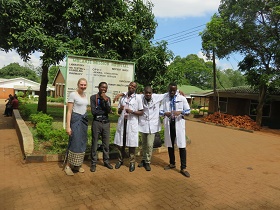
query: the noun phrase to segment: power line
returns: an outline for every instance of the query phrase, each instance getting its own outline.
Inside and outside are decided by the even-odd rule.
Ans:
[[[199,34],[197,32],[201,30],[199,29],[192,31],[188,33],[180,35],[181,36],[176,36],[169,39],[164,40],[168,42],[169,41],[174,41],[179,39],[184,38],[195,35],[197,36]]]
[[[173,42],[167,44],[170,45],[174,44],[185,41],[199,37],[199,35],[195,35],[197,36],[192,36],[185,39],[180,39],[177,41],[174,40]]]
[[[202,25],[197,26],[183,31],[172,34],[161,38],[156,39],[153,41],[164,40],[166,38],[174,36],[178,34],[185,33],[183,32],[191,31],[192,32],[188,32],[190,33],[194,32],[192,31],[191,30],[207,25],[206,24],[202,24]]]

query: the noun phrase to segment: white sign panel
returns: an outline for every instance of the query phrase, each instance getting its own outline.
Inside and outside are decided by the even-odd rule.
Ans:
[[[127,92],[127,88],[129,83],[134,80],[134,69],[135,65],[131,62],[126,62],[113,60],[109,60],[97,58],[76,56],[68,56],[66,63],[67,67],[66,84],[65,92],[66,91],[66,103],[68,98],[69,94],[77,89],[77,83],[80,78],[86,78],[88,82],[86,93],[89,101],[90,96],[98,92],[98,86],[100,82],[106,82],[108,85],[108,89],[107,94],[113,102],[113,99],[118,93],[123,92]]]

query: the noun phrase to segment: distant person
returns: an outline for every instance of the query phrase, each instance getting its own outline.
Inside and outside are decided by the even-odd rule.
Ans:
[[[75,172],[79,172],[83,173],[85,170],[81,167],[84,159],[87,142],[88,121],[87,112],[87,108],[88,102],[87,97],[85,93],[87,86],[87,80],[83,78],[78,80],[77,86],[77,90],[69,94],[68,103],[67,118],[67,122],[66,131],[69,136],[68,156],[67,157],[68,165],[64,168],[66,175],[74,175],[73,171]]]
[[[4,101],[7,102],[5,106],[5,110],[3,115],[5,115],[5,117],[13,116],[12,115],[12,100],[15,98],[10,94],[9,93],[9,98],[8,98]]]
[[[19,102],[16,95],[14,95],[11,103],[12,104],[11,115],[12,115],[14,109],[18,109],[19,107]]]
[[[169,161],[169,165],[163,168],[166,170],[176,168],[175,161],[175,154],[174,145],[176,144],[179,149],[181,164],[180,173],[186,177],[190,177],[190,174],[185,170],[187,166],[186,163],[186,158],[187,154],[186,147],[185,121],[184,116],[190,114],[190,107],[185,97],[177,94],[177,83],[169,83],[169,95],[164,98],[161,105],[160,110],[160,115],[164,117],[164,128],[165,128],[164,132],[165,146],[168,147]]]
[[[138,117],[143,114],[143,106],[142,102],[141,97],[137,96],[135,93],[137,87],[137,83],[131,82],[128,86],[128,90],[127,94],[123,96],[119,102],[118,109],[118,114],[120,114],[118,121],[117,129],[115,134],[114,143],[118,146],[119,154],[118,161],[115,166],[116,169],[119,169],[123,163],[123,160],[126,156],[125,149],[126,145],[129,149],[129,156],[130,162],[129,171],[132,172],[135,170],[135,151],[138,146]]]
[[[103,157],[104,166],[108,168],[109,169],[113,169],[113,166],[110,164],[109,159],[109,150],[110,136],[110,132],[109,113],[111,113],[111,99],[106,94],[108,87],[107,83],[105,82],[100,82],[98,88],[99,92],[97,94],[93,95],[90,98],[91,110],[93,116],[93,120],[91,129],[92,133],[91,159],[91,165],[90,169],[91,173],[96,171],[97,156],[97,149],[99,136],[101,136],[102,143]]]

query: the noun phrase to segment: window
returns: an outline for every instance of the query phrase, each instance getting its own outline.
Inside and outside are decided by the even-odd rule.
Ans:
[[[221,113],[227,113],[227,108],[228,98],[219,98],[219,109]]]
[[[251,100],[250,105],[250,116],[256,116],[256,113],[258,102],[257,100]],[[269,117],[270,115],[270,111],[271,107],[270,103],[265,103],[263,107],[263,115],[261,116],[265,117]]]

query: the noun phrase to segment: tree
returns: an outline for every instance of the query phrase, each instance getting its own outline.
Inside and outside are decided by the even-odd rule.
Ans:
[[[194,54],[191,54],[182,59],[180,56],[175,57],[174,61],[169,65],[169,68],[172,68],[177,69],[177,72],[181,72],[183,73],[184,83],[198,87],[202,89],[209,89],[213,87],[212,82],[212,62],[206,62],[201,58]]]
[[[35,72],[27,67],[20,66],[19,63],[10,63],[9,65],[5,66],[4,67],[0,69],[0,78],[4,78],[9,79],[14,78],[21,77],[37,82],[39,82],[39,79]]]
[[[159,91],[163,89],[162,86],[165,86],[164,91],[165,93],[167,85],[165,81],[162,77],[163,76],[167,78],[166,74],[168,74],[168,63],[173,59],[173,53],[167,49],[167,42],[163,41],[164,42],[157,43],[153,46],[148,43],[144,46],[137,46],[142,48],[138,50],[136,48],[136,52],[142,51],[135,63],[137,70],[135,76],[136,81],[144,86],[151,85],[154,91]]]
[[[113,59],[133,61],[139,58],[139,53],[135,53],[135,49],[140,47],[142,43],[146,43],[154,36],[156,25],[152,11],[152,5],[149,1],[146,5],[140,0],[129,0],[125,1],[121,0],[109,1],[90,0],[86,1],[68,0],[55,1],[51,0],[15,0],[11,1],[2,1],[0,9],[0,48],[6,51],[15,49],[24,61],[29,60],[30,54],[36,51],[42,52],[42,70],[40,92],[37,110],[45,113],[47,108],[46,93],[46,89],[48,82],[48,72],[49,66],[58,64],[68,54]]]
[[[60,66],[51,66],[49,69],[48,74],[48,78],[51,83],[52,83],[58,71],[59,67]]]
[[[227,69],[225,70],[218,70],[217,73],[217,80],[218,78],[217,88],[221,89],[222,88],[226,88],[242,86],[246,85],[246,80],[245,78],[240,71],[231,69]]]
[[[202,44],[204,52],[206,55],[210,56],[214,49],[219,58],[223,58],[228,56],[234,52],[238,52],[244,55],[244,59],[240,62],[239,67],[244,73],[250,85],[259,90],[259,94],[258,101],[256,121],[258,125],[261,125],[262,119],[262,110],[269,90],[279,78],[280,50],[280,33],[279,29],[280,19],[280,9],[278,1],[270,0],[246,0],[240,1],[222,0],[217,14],[215,14],[207,25],[206,29],[202,33]]]

